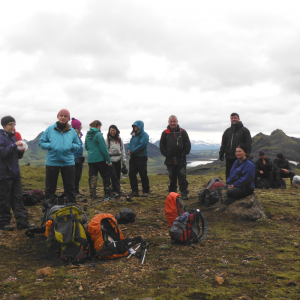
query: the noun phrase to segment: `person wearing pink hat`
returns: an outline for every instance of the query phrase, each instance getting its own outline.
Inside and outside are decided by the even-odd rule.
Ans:
[[[58,121],[46,129],[39,141],[39,144],[41,148],[48,151],[45,164],[46,166],[46,178],[45,199],[49,199],[52,195],[56,193],[58,176],[60,171],[63,181],[64,191],[67,195],[70,202],[72,203],[76,203],[75,188],[75,169],[74,152],[80,151],[81,144],[80,143],[79,138],[76,132],[68,123],[70,119],[70,112],[66,109],[61,109],[57,115]]]

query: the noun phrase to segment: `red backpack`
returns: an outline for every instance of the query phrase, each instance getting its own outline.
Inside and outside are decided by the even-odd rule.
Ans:
[[[220,187],[225,186],[225,185],[222,181],[222,180],[218,178],[214,178],[212,179],[207,183],[206,188],[207,189],[216,189]]]

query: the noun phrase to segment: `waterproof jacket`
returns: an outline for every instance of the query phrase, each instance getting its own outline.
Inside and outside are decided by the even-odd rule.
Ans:
[[[257,174],[258,173],[261,171],[266,172],[268,172],[272,171],[272,162],[269,158],[265,158],[266,164],[263,164],[263,160],[260,158],[256,161],[255,165]]]
[[[68,166],[75,165],[74,157],[74,153],[80,150],[81,145],[77,134],[75,130],[67,123],[66,127],[62,131],[58,128],[56,123],[48,127],[41,137],[39,141],[39,146],[43,149],[48,151],[45,162],[46,166]]]
[[[82,163],[83,153],[83,143],[80,137],[77,138],[79,138],[80,146],[80,150],[75,152],[74,153],[74,157],[75,163]]]
[[[277,171],[282,169],[286,169],[290,171],[291,171],[291,167],[289,161],[286,159],[284,158],[280,160],[276,159],[273,160],[273,171]]]
[[[247,159],[247,158],[240,162],[239,162],[238,158],[234,163],[230,172],[230,174],[226,182],[227,185],[234,185],[234,187],[245,188],[254,190],[255,166],[254,162],[250,159]]]
[[[87,133],[85,141],[85,147],[88,152],[88,163],[94,163],[98,162],[105,161],[109,164],[111,163],[111,159],[110,159],[105,141],[102,134],[98,128],[92,127]]]
[[[162,155],[166,157],[165,164],[186,165],[186,155],[190,153],[191,145],[189,137],[186,131],[178,126],[173,132],[169,125],[166,130],[162,132],[160,143],[159,147]]]
[[[121,158],[122,160],[122,162],[126,162],[126,157],[124,144],[121,138],[121,143],[111,137],[107,137],[107,138],[105,141],[108,149],[108,153],[110,157],[112,162],[118,162]]]
[[[133,132],[131,133],[132,137],[128,146],[127,151],[131,151],[131,156],[147,157],[148,155],[148,150],[149,136],[144,130],[144,123],[141,121],[135,121],[132,126],[136,126],[140,129],[138,133]]]
[[[219,155],[222,157],[225,155],[226,159],[234,159],[236,158],[235,154],[236,148],[240,143],[245,143],[248,148],[248,153],[251,153],[251,150],[252,140],[250,132],[247,128],[243,126],[242,122],[240,122],[236,124],[231,126],[232,127],[227,128],[223,134],[222,139]]]
[[[9,134],[2,129],[0,129],[0,181],[4,179],[10,179],[19,178],[20,176],[20,172],[18,160],[23,157],[24,152],[19,151],[15,143],[17,142],[17,138],[14,136],[9,137]]]

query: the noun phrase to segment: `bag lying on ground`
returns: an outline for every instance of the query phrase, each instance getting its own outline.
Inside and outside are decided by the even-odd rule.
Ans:
[[[119,214],[115,215],[115,219],[116,219],[118,224],[125,224],[135,222],[135,220],[136,214],[132,211],[133,210],[129,208],[125,208],[121,210]]]
[[[35,205],[44,198],[44,192],[41,190],[32,190],[28,192],[23,192],[23,197],[22,199],[25,206],[31,206]]]
[[[208,183],[207,182],[206,189],[216,189],[220,187],[225,186],[225,185],[220,178],[215,178],[211,179]]]
[[[292,184],[296,186],[298,188],[300,188],[300,176],[296,175],[293,177],[293,179]]]
[[[183,214],[186,210],[183,200],[181,199],[179,194],[177,193],[171,192],[167,197],[165,203],[165,214],[169,227],[171,227],[171,226],[177,217]]]
[[[199,197],[199,201],[201,205],[210,206],[211,206],[218,202],[221,198],[222,190],[227,187],[225,186],[214,190],[204,189],[201,190],[197,192],[197,193]]]

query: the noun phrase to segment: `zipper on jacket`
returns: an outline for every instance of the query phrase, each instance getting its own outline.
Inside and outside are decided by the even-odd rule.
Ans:
[[[231,145],[231,151],[232,149],[232,145],[234,133],[232,134]]]

